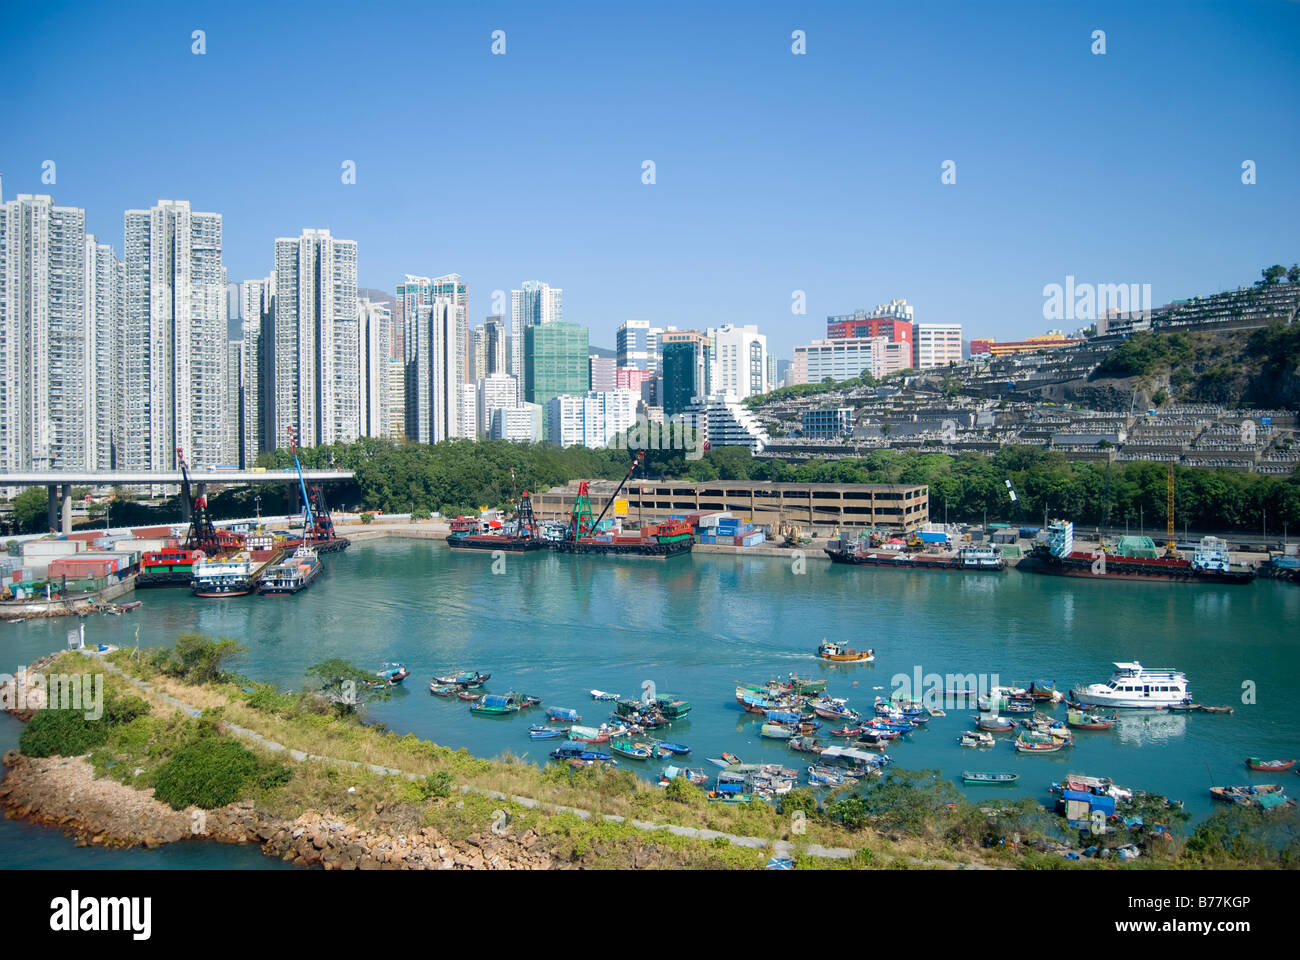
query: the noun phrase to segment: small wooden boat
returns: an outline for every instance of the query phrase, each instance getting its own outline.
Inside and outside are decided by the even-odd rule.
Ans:
[[[707,758],[707,761],[721,768],[726,768],[731,765],[725,760],[717,758]]]
[[[975,718],[977,728],[982,731],[995,732],[1009,732],[1015,728],[1015,722],[1011,719],[998,716],[981,715]]]
[[[1268,761],[1255,757],[1246,759],[1246,765],[1250,770],[1264,772],[1285,772],[1296,766],[1297,760],[1274,760]]]
[[[834,662],[874,662],[874,650],[870,649],[862,652],[830,641],[823,641],[818,650],[818,656],[826,660]]]
[[[1117,716],[1108,717],[1092,714],[1087,714],[1079,711],[1069,710],[1067,714],[1067,725],[1074,729],[1094,731],[1104,731],[1112,729],[1118,720]]]
[[[690,783],[697,786],[702,786],[707,782],[708,776],[704,771],[678,767],[670,765],[664,768],[660,775],[660,786],[667,786],[673,779],[685,779]]]
[[[832,736],[851,738],[859,735],[867,728],[861,727],[850,727],[846,725],[844,727],[827,731]]]
[[[435,681],[429,685],[430,692],[438,696],[449,697],[456,695],[461,689],[453,685],[444,684],[440,684]]]
[[[1019,775],[1015,773],[995,773],[964,771],[962,775],[963,782],[974,784],[1002,784],[1015,782],[1019,779]]]
[[[129,612],[142,606],[142,601],[137,600],[135,601],[131,601],[117,606],[117,612],[123,613],[125,612]]]
[[[809,766],[808,771],[808,777],[810,785],[819,786],[842,786],[845,782],[845,777],[840,774],[823,767]]]
[[[628,758],[642,761],[653,759],[656,752],[653,746],[647,743],[624,740],[614,740],[609,742],[610,751]]]
[[[1033,714],[1036,709],[1032,701],[1009,701],[1001,707],[1002,713],[1018,715],[1027,714]]]
[[[385,662],[375,674],[379,679],[391,685],[399,684],[407,678],[410,674],[409,669],[403,664],[395,662]]]
[[[529,733],[530,739],[536,740],[557,739],[566,735],[566,731],[562,729],[554,728],[538,725],[534,725],[530,727]]]
[[[947,716],[946,712],[940,708],[930,708],[928,712],[931,717],[936,718],[943,718]]]
[[[964,733],[959,739],[960,746],[973,747],[982,747],[993,746],[996,742],[994,738],[989,733],[981,731],[971,731]]]
[[[490,678],[490,674],[477,671],[463,672],[449,676],[435,677],[436,681],[441,684],[446,684],[464,687],[473,687],[480,686]]]
[[[690,747],[679,743],[663,741],[651,741],[661,748],[666,750],[675,755],[688,755],[691,751]]]
[[[1234,708],[1230,706],[1203,706],[1204,705],[1198,707],[1201,712],[1216,714],[1230,714],[1234,713]]]
[[[742,762],[740,758],[734,754],[725,752],[722,752],[722,758],[730,765],[740,764]]]
[[[616,701],[621,699],[620,695],[593,689],[589,692],[593,700],[602,701]]]
[[[557,722],[568,723],[580,723],[582,718],[576,709],[556,707],[550,707],[547,711],[548,720]]]
[[[567,740],[549,755],[554,759],[569,762],[575,766],[589,766],[598,762],[616,762],[609,753],[590,749],[586,744]]]
[[[792,673],[789,677],[788,684],[792,692],[799,695],[816,695],[825,692],[828,681],[824,680],[813,680],[801,678],[796,674]]]
[[[456,696],[463,701],[474,702],[480,699],[481,695],[472,693],[462,690],[458,690]]]
[[[774,739],[783,739],[787,740],[794,735],[794,731],[790,728],[779,724],[769,723],[763,723],[760,728],[760,736],[765,738]]]
[[[1064,739],[1043,735],[1031,735],[1027,737],[1022,734],[1014,743],[1014,747],[1018,752],[1033,753],[1051,753],[1058,752],[1070,743],[1069,739]]]
[[[1296,806],[1296,800],[1287,798],[1281,785],[1277,784],[1259,784],[1255,785],[1215,787],[1210,788],[1211,795],[1217,799],[1267,810],[1285,806]]]
[[[606,742],[611,738],[608,730],[574,725],[569,730],[569,740],[577,742],[589,743]]]
[[[815,753],[821,753],[826,747],[810,737],[804,736],[798,736],[790,739],[786,744],[792,749],[798,752]]]

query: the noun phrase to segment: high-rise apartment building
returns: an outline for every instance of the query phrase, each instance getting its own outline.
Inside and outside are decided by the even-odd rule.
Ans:
[[[439,297],[429,304],[417,308],[414,322],[408,326],[409,341],[406,346],[410,359],[407,364],[405,413],[406,419],[406,436],[413,441],[432,444],[460,435],[461,367],[457,346],[458,326],[452,301]]]
[[[388,304],[361,298],[358,304],[360,351],[358,358],[360,403],[359,418],[361,436],[386,437],[389,431],[389,379],[388,370],[391,351],[392,314]]]
[[[358,427],[357,244],[353,241],[334,238],[326,229],[307,229],[297,238],[278,238],[275,242],[275,288],[273,333],[268,370],[273,379],[275,446],[287,444],[289,426],[296,430],[299,445],[307,447],[355,439]]]
[[[544,282],[531,281],[522,283],[521,289],[511,291],[512,332],[512,353],[510,373],[518,378],[520,389],[524,389],[524,346],[525,330],[529,327],[563,321],[563,292],[561,288],[553,288]]]
[[[616,344],[617,366],[622,367],[636,367],[658,372],[660,359],[660,337],[665,331],[661,328],[651,326],[648,320],[632,320],[621,324],[616,333]]]
[[[507,347],[508,335],[505,317],[497,315],[487,317],[483,326],[485,339],[484,344],[485,371],[483,376],[511,373],[508,360],[509,354]]]
[[[613,390],[617,388],[617,364],[614,357],[602,357],[592,353],[588,358],[589,364],[589,379],[592,390],[598,391]]]
[[[191,466],[212,466],[224,462],[227,349],[227,277],[222,261],[222,217],[218,214],[193,211],[187,201],[161,200],[149,210],[127,210],[124,215],[124,308],[122,361],[124,400],[121,412],[122,468],[138,470],[175,469],[177,448],[181,448]]]
[[[85,213],[81,208],[55,206],[50,196],[22,194],[0,207],[0,468],[13,470],[85,468],[89,455],[94,419],[86,404],[94,380],[89,367],[86,307],[86,254]]]
[[[245,469],[253,467],[260,452],[276,449],[273,395],[269,396],[274,383],[267,360],[274,335],[274,311],[275,279],[271,276],[258,280],[248,280],[239,284],[241,335],[238,450],[236,462]]]
[[[86,469],[107,470],[116,466],[120,443],[120,412],[123,393],[119,355],[122,347],[123,307],[122,289],[123,265],[110,244],[98,242],[94,235],[87,234],[85,244],[85,328],[87,340],[87,448]]]
[[[518,389],[515,378],[504,373],[493,373],[478,381],[476,401],[478,430],[481,435],[490,435],[492,427],[494,411],[504,408],[517,406]]]

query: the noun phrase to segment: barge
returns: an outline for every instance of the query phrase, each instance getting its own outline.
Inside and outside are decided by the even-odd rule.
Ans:
[[[824,550],[833,563],[874,566],[916,570],[954,570],[966,572],[1003,571],[1007,562],[997,554],[996,548],[988,545],[975,545],[963,546],[956,553],[943,554],[906,553],[902,551],[874,549],[869,546],[869,539],[865,536],[855,541],[847,541],[842,538],[835,547],[827,546]]]
[[[1214,536],[1203,537],[1190,561],[1172,551],[1156,557],[1153,541],[1143,537],[1124,537],[1116,547],[1090,551],[1075,551],[1073,525],[1070,521],[1053,521],[1048,527],[1046,540],[1035,545],[1017,567],[1022,571],[1049,575],[1088,578],[1105,581],[1130,580],[1240,585],[1252,582],[1258,575],[1253,568],[1232,565],[1225,542]]]

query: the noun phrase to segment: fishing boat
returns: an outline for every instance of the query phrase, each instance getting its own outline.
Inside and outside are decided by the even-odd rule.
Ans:
[[[569,736],[570,741],[589,743],[605,742],[609,740],[609,732],[605,730],[591,727],[574,725],[570,727]]]
[[[1014,743],[1015,748],[1018,752],[1031,753],[1052,753],[1057,752],[1070,744],[1070,740],[1043,734],[1021,734]]]
[[[453,675],[434,677],[438,683],[464,687],[475,687],[480,686],[490,678],[491,674],[478,671],[462,672]]]
[[[504,695],[484,695],[471,705],[470,710],[473,714],[494,716],[515,713],[526,707],[536,705],[541,699],[516,693],[509,693]]]
[[[997,732],[1009,732],[1015,728],[1015,721],[1010,719],[994,715],[981,715],[975,718],[977,728],[982,731]]]
[[[798,752],[813,753],[818,754],[824,751],[826,747],[810,737],[806,736],[792,737],[787,743],[790,748]]]
[[[672,755],[686,755],[691,752],[691,748],[683,744],[665,741],[653,740],[652,742],[662,749],[667,749]]]
[[[801,678],[796,673],[790,673],[788,680],[788,686],[791,692],[798,695],[818,695],[824,692],[828,684],[828,680],[813,680]]]
[[[1035,681],[1030,683],[1027,692],[1029,700],[1054,702],[1058,701],[1061,696],[1058,692],[1054,681]]]
[[[971,747],[990,747],[994,745],[996,741],[991,734],[981,731],[971,731],[964,733],[959,739],[960,746]]]
[[[593,689],[589,692],[593,700],[602,701],[617,701],[621,699],[619,694]]]
[[[1012,700],[1003,703],[1000,709],[1004,713],[1017,715],[1030,714],[1036,712],[1036,707],[1032,701],[1026,701]]]
[[[410,671],[404,664],[397,662],[385,662],[375,674],[378,679],[390,685],[400,684],[410,675]]]
[[[465,690],[457,690],[456,695],[461,700],[469,702],[474,702],[480,699],[481,694],[471,693]]]
[[[576,709],[556,707],[550,707],[547,711],[547,716],[549,721],[565,723],[580,723],[582,718]]]
[[[589,748],[587,744],[573,741],[566,741],[550,753],[551,758],[562,761],[572,762],[576,765],[590,765],[601,762],[615,762],[611,754]]]
[[[1003,784],[1016,782],[1020,777],[1017,773],[995,773],[964,771],[962,775],[963,782],[973,784]]]
[[[1287,798],[1281,785],[1277,784],[1259,784],[1255,785],[1215,787],[1210,788],[1212,797],[1244,806],[1253,807],[1264,810],[1274,809],[1284,806],[1296,806],[1296,800]]]
[[[656,753],[655,749],[651,744],[643,742],[636,742],[625,739],[609,741],[609,748],[612,752],[628,758],[642,761],[653,759]]]
[[[557,739],[566,735],[566,730],[539,725],[532,725],[529,730],[530,739],[537,740]]]
[[[794,731],[789,727],[773,723],[763,723],[760,728],[760,736],[764,738],[775,739],[783,739],[787,740],[794,735]]]
[[[870,649],[860,652],[850,647],[844,646],[827,640],[822,642],[818,649],[818,656],[826,660],[834,662],[874,662],[874,651]]]
[[[1083,730],[1098,731],[1103,731],[1112,729],[1117,721],[1117,716],[1107,717],[1069,709],[1067,713],[1067,723],[1070,728]]]
[[[1285,772],[1296,766],[1297,760],[1274,760],[1268,761],[1255,757],[1251,757],[1246,759],[1246,765],[1251,771],[1270,772]]]
[[[667,786],[673,779],[685,779],[690,783],[697,786],[702,786],[708,781],[708,775],[703,771],[670,765],[665,767],[661,772],[659,782],[660,786]]]
[[[829,735],[838,737],[851,738],[855,737],[861,734],[866,728],[861,726],[853,727],[846,725],[844,727],[827,731]]]
[[[810,786],[840,786],[844,784],[846,779],[843,775],[831,770],[810,765],[807,769]]]
[[[298,547],[289,559],[269,566],[258,584],[259,594],[266,596],[280,596],[294,594],[306,588],[320,575],[322,568],[317,552],[311,547],[304,545]]]
[[[721,756],[729,765],[739,765],[742,761],[737,755],[727,752],[723,752]]]
[[[435,682],[430,683],[429,689],[432,694],[445,697],[450,697],[456,694],[460,688],[454,685],[442,684]]]
[[[1075,689],[1071,693],[1072,699],[1086,706],[1129,708],[1161,708],[1193,702],[1184,673],[1168,668],[1144,668],[1139,662],[1115,662],[1115,671],[1109,681]]]
[[[750,803],[753,799],[753,794],[746,792],[744,782],[727,781],[719,777],[714,789],[707,794],[710,801],[729,803]]]

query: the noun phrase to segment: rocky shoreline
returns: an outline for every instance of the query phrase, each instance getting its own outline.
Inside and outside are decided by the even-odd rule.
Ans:
[[[0,784],[0,800],[7,816],[61,829],[77,838],[78,844],[151,848],[192,839],[259,844],[264,853],[301,866],[335,870],[358,869],[559,869],[581,867],[581,862],[556,858],[542,835],[531,829],[515,834],[474,834],[460,842],[427,827],[406,835],[364,831],[329,813],[310,811],[292,821],[257,810],[250,800],[207,811],[194,808],[178,811],[153,798],[152,791],[142,791],[106,778],[96,779],[87,758],[30,758],[11,750],[2,758],[8,773]]]

